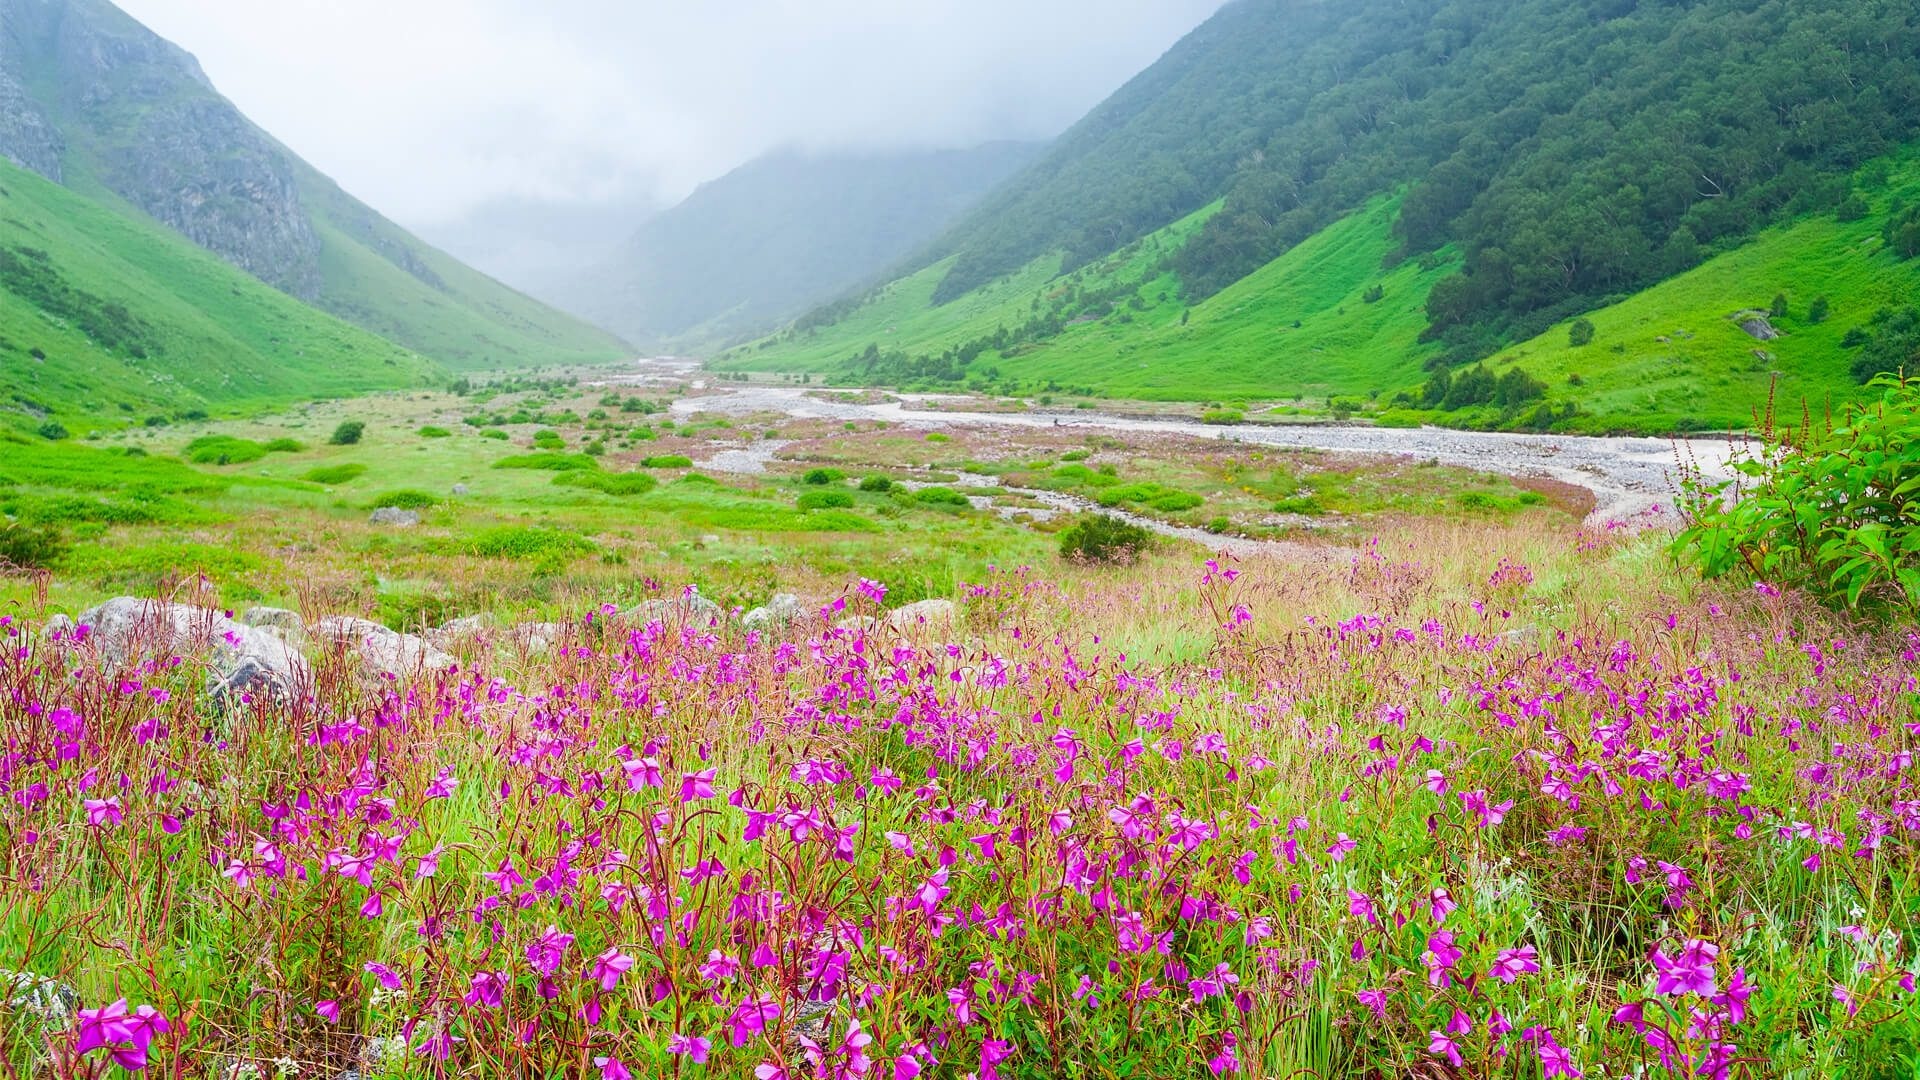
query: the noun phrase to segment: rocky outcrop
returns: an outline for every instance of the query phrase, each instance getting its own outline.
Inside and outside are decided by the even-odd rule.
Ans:
[[[405,528],[417,526],[422,521],[419,512],[391,507],[383,507],[373,511],[368,520],[370,524],[382,526]]]
[[[91,650],[101,663],[113,668],[205,650],[212,668],[207,687],[219,703],[230,704],[245,697],[289,697],[308,681],[310,670],[304,655],[277,634],[227,618],[219,612],[187,605],[122,597],[83,612],[76,620],[86,631],[80,647]]]
[[[398,677],[443,670],[455,665],[455,658],[421,637],[400,633],[370,620],[345,616],[337,616],[318,620],[309,629],[316,639],[329,644],[344,645],[355,650],[369,667],[381,673]]]
[[[645,601],[625,611],[622,616],[630,622],[643,623],[659,622],[664,625],[706,627],[724,618],[724,612],[718,604],[695,593],[684,593],[669,599],[657,599]]]
[[[790,628],[814,614],[796,595],[782,593],[775,595],[766,605],[749,610],[741,619],[742,626],[747,629],[765,632],[779,632]]]
[[[957,610],[953,602],[942,599],[930,599],[902,606],[889,613],[886,620],[888,628],[907,635],[922,630],[949,631],[955,626]]]
[[[0,157],[57,183],[63,180],[62,159],[64,144],[59,133],[16,80],[0,69]]]

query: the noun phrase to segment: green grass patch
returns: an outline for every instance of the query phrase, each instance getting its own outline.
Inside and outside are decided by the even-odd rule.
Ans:
[[[260,460],[269,452],[267,446],[257,442],[225,435],[210,435],[194,439],[183,450],[188,460],[196,464],[222,466],[244,464]]]
[[[467,538],[463,546],[468,553],[479,557],[518,560],[564,559],[582,556],[594,550],[594,544],[579,535],[550,528],[527,526],[499,526],[480,531]]]
[[[495,461],[492,466],[496,469],[553,471],[560,472],[581,470],[588,471],[598,471],[599,465],[593,456],[582,454],[571,454],[552,452],[545,452],[510,456]]]
[[[657,455],[644,458],[640,463],[642,467],[653,469],[674,469],[689,468],[694,464],[690,458],[680,455]]]
[[[416,433],[420,437],[428,439],[442,439],[451,437],[453,433],[447,428],[431,425],[427,425],[419,428]]]
[[[337,465],[317,467],[305,473],[302,478],[310,482],[331,486],[348,483],[364,475],[367,471],[367,467],[357,462]]]
[[[368,504],[369,509],[397,509],[418,511],[438,507],[444,501],[439,497],[423,491],[411,489],[401,489],[381,494]]]
[[[809,491],[800,495],[796,501],[796,506],[803,511],[812,511],[842,509],[850,509],[856,504],[852,494],[842,491]]]
[[[656,489],[659,483],[654,477],[639,473],[626,473],[618,474],[579,470],[560,472],[551,482],[557,486],[580,488],[617,496],[636,496],[646,494]]]

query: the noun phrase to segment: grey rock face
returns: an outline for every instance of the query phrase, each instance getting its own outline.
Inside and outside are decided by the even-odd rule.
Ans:
[[[749,630],[766,630],[785,629],[804,620],[813,613],[797,596],[782,593],[774,596],[767,605],[753,609],[742,616],[742,625]]]
[[[62,182],[61,157],[65,144],[58,131],[15,79],[0,70],[0,156],[55,183]]]
[[[468,485],[462,483],[453,485],[451,491],[452,495],[456,497],[464,497],[470,494],[470,490]]]
[[[385,526],[405,528],[417,526],[422,521],[418,512],[391,507],[383,507],[372,512],[368,519],[370,524]]]
[[[251,702],[285,703],[292,699],[293,689],[286,678],[256,657],[249,656],[242,658],[233,670],[223,675],[209,680],[208,692],[216,707],[223,713]]]
[[[320,641],[337,644],[343,643],[356,650],[370,668],[385,674],[401,676],[446,669],[456,663],[455,658],[418,636],[400,633],[372,621],[353,617],[337,616],[316,621],[309,630]]]

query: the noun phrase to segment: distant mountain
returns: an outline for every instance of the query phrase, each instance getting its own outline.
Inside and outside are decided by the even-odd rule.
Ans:
[[[574,203],[517,197],[493,200],[451,220],[413,226],[416,233],[444,251],[523,292],[552,304],[564,299],[567,284],[577,279],[584,267],[598,267],[611,260],[633,234],[662,208],[648,195]]]
[[[580,275],[564,293],[567,307],[634,342],[689,351],[764,330],[804,310],[878,278],[952,224],[990,190],[1041,152],[1037,144],[1001,142],[966,150],[878,154],[813,154],[787,150],[763,157],[699,188],[683,203],[645,223],[610,262]]]
[[[615,339],[515,292],[425,244],[346,193],[252,123],[215,90],[192,56],[151,32],[105,0],[0,0],[0,157],[104,204],[137,210],[279,290],[453,367],[478,368],[617,358],[624,349]]]

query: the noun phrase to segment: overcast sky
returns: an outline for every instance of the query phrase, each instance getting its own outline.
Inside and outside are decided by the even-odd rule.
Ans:
[[[505,196],[567,201],[607,201],[650,190],[666,201],[770,148],[789,144],[821,148],[958,147],[996,138],[1040,138],[1058,133],[1221,6],[1218,0],[117,0],[123,8],[198,57],[215,84],[251,117],[357,195],[409,225],[446,221],[487,200]]]

